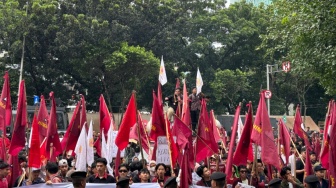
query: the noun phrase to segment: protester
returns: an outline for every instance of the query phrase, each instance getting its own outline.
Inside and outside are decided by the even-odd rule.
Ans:
[[[169,96],[165,98],[165,101],[168,101],[168,107],[169,105],[168,114],[168,119],[171,120],[172,115],[177,112],[177,108],[179,107],[179,111],[180,113],[182,109],[183,95],[181,94],[181,90],[180,88],[176,88],[174,94],[174,95]]]
[[[130,180],[128,177],[124,177],[120,178],[118,182],[116,184],[116,188],[129,188]]]
[[[104,158],[98,158],[96,161],[96,165],[97,173],[89,177],[88,183],[116,183],[116,180],[111,175],[107,174],[106,170],[107,160]]]
[[[86,186],[86,172],[84,171],[75,171],[77,172],[73,172],[70,177],[71,177],[72,183],[74,188],[85,188]]]
[[[304,183],[305,187],[308,188],[319,188],[319,182],[318,178],[314,175],[310,175],[306,177],[305,176]]]
[[[239,167],[238,165],[239,178],[238,178],[235,180],[234,181],[232,185],[233,188],[236,187],[237,184],[240,183],[247,185],[251,185],[250,181],[247,177],[247,169],[245,165],[240,165]]]
[[[132,161],[132,159],[135,155],[135,152],[133,147],[131,147],[131,143],[129,143],[125,149],[125,156],[124,154],[127,165],[128,163],[129,165]]]
[[[156,182],[160,184],[161,187],[163,187],[163,185],[165,182],[169,177],[167,176],[165,176],[166,170],[166,165],[162,163],[158,163],[155,168],[156,176],[152,181],[152,182]]]
[[[153,160],[151,160],[149,164],[148,169],[150,173],[150,179],[151,181],[155,178],[156,174],[155,172],[156,162]]]
[[[275,178],[271,180],[268,185],[269,188],[280,188],[281,186],[281,181],[283,181],[279,178]]]
[[[0,187],[7,188],[8,186],[7,177],[10,172],[10,165],[8,163],[1,161],[0,162]]]
[[[120,164],[118,168],[119,176],[116,177],[117,183],[120,178],[129,177],[128,175],[129,171],[129,168],[127,164]]]
[[[325,178],[324,180],[325,174],[325,170],[327,170],[320,165],[318,165],[314,167],[314,172],[316,177],[318,178],[320,186],[318,187],[323,188],[327,188],[329,187],[329,183]]]
[[[93,162],[91,165],[91,167],[89,171],[88,172],[89,177],[92,175],[97,174],[96,163],[97,162]]]
[[[168,178],[163,186],[165,188],[177,188],[178,187],[177,184],[176,177],[172,177]]]
[[[303,161],[305,161],[306,157],[306,148],[301,148],[301,152],[300,150],[302,160],[299,158],[296,162],[296,175],[297,179],[301,182],[303,182],[304,174],[304,169],[305,167]],[[307,157],[309,157],[308,155]]]
[[[140,182],[138,183],[149,183],[150,181],[150,173],[148,169],[144,168],[145,169],[141,169],[140,172],[139,176]]]
[[[195,87],[192,88],[192,92],[189,96],[190,104],[190,113],[192,124],[192,129],[195,133],[196,131],[196,126],[198,121],[200,109],[201,109],[201,101],[202,95],[200,92],[197,96],[197,88]]]
[[[130,177],[134,183],[140,182],[139,176],[140,174],[141,169],[143,169],[143,164],[139,161],[135,162],[133,162],[129,165],[130,173]]]
[[[196,185],[206,187],[211,187],[211,185],[210,172],[208,168],[204,166],[199,166],[196,172],[198,176],[202,178],[201,180],[196,183]]]
[[[211,187],[214,188],[225,188],[226,186],[226,174],[225,174],[222,172],[215,172],[210,176],[211,180]]]
[[[296,178],[291,175],[291,172],[289,167],[283,167],[280,172],[281,178],[282,176],[281,188],[290,188],[289,182],[290,183],[294,186],[296,187],[294,188],[302,188],[304,187],[302,183]]]
[[[47,177],[48,181],[46,181],[46,184],[49,185],[55,183],[61,183],[62,181],[61,177],[58,176],[58,169],[59,171],[57,164],[53,162],[48,162],[46,166]]]
[[[316,153],[312,151],[311,153],[310,151],[310,157],[309,155],[311,162],[311,164],[314,165],[317,163],[316,154]]]
[[[58,162],[59,168],[58,177],[60,177],[63,183],[64,182],[68,182],[66,176],[67,173],[69,168],[68,165],[68,161],[66,159],[62,159]]]

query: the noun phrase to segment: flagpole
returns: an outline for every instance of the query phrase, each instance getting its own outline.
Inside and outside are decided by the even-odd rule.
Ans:
[[[142,143],[140,136],[140,127],[138,115],[140,115],[139,111],[137,111],[137,115],[136,120],[137,124],[136,129],[137,127],[138,140],[140,147],[140,151],[142,159],[144,159],[144,157]],[[147,167],[146,166],[145,162],[146,161],[142,160],[143,164],[143,168]],[[137,110],[137,107],[136,108]]]
[[[305,163],[302,158],[296,147],[296,146],[293,141],[292,138],[290,138],[291,142],[293,145],[293,146],[298,154],[298,155],[301,160],[303,164],[304,166],[305,164]],[[306,157],[308,157],[307,155]],[[294,156],[295,156],[295,155],[294,154]]]
[[[174,172],[173,170],[174,168],[172,159],[171,144],[173,143],[170,143],[170,135],[168,133],[168,128],[170,129],[170,127],[168,127],[167,121],[167,114],[165,114],[165,121],[166,133],[168,145],[168,150],[170,159],[171,169],[171,176],[174,176]]]
[[[149,148],[149,156],[151,156],[152,152],[153,152],[150,146],[150,142],[148,136],[146,132],[146,127],[142,127],[145,132],[146,141],[147,141]],[[142,126],[143,126],[143,125],[142,124]]]

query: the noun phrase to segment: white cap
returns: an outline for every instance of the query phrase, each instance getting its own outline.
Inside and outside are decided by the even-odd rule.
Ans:
[[[64,165],[68,166],[68,164],[67,160],[63,159],[59,161],[58,165],[61,166],[66,166]]]

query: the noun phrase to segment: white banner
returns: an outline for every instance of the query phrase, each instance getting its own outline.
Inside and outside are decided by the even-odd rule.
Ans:
[[[25,187],[32,188],[49,188],[47,187],[54,188],[73,188],[73,187],[72,183],[59,183],[50,185],[43,184],[39,184],[28,186]],[[134,184],[130,185],[130,188],[136,188],[140,187],[145,188],[160,188],[159,184],[157,183],[132,183]],[[91,183],[87,183],[86,186],[88,188],[106,188],[104,187],[116,188],[116,184],[103,184]]]
[[[25,186],[28,188],[49,188],[47,187],[54,188],[73,188],[73,185],[70,183],[59,183],[57,184],[48,185],[44,184],[35,184],[37,185]],[[130,188],[160,188],[159,184],[157,183],[132,183],[134,184],[130,185]],[[106,188],[104,187],[116,188],[116,184],[103,184],[91,183],[87,183],[86,186],[88,188]],[[199,186],[194,185],[189,187],[193,188],[203,188],[203,186]]]
[[[157,145],[156,158],[156,162],[159,163],[164,163],[166,165],[170,165],[169,149],[167,140],[166,136],[158,136],[157,141]]]

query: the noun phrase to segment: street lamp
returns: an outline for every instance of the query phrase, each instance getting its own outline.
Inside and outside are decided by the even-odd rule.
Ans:
[[[278,64],[271,65],[267,64],[266,67],[267,86],[267,90],[269,91],[270,90],[269,83],[269,74],[275,73],[278,72],[282,72],[282,71],[287,73],[288,71],[289,73],[290,67],[290,62],[288,61],[282,63],[282,69],[279,69]],[[268,113],[270,116],[270,98],[271,97],[267,98],[267,101]]]

